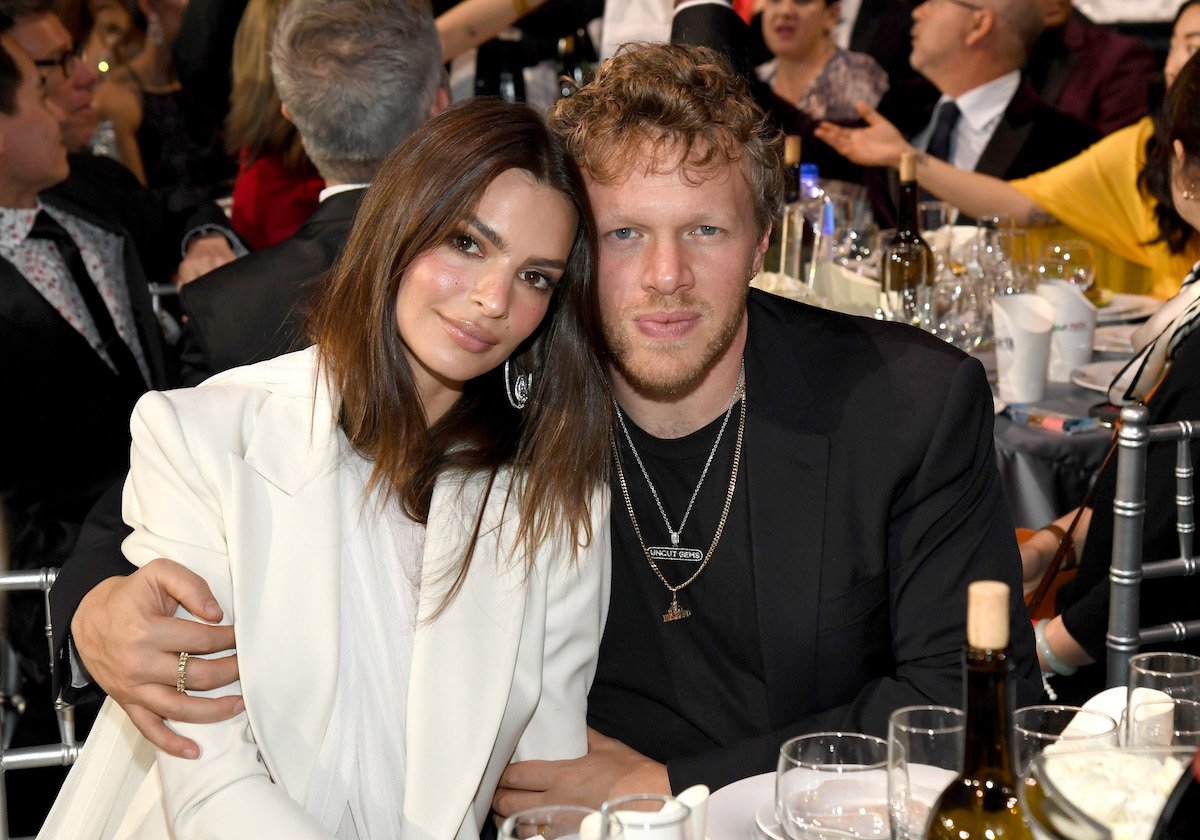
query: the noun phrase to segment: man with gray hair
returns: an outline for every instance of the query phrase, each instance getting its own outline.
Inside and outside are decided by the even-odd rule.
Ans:
[[[276,245],[233,261],[185,286],[181,298],[189,316],[190,346],[185,352],[189,380],[195,382],[212,373],[280,355],[302,344],[303,305],[310,287],[331,266],[344,241],[365,187],[386,155],[426,119],[449,106],[439,40],[427,0],[308,0],[292,4],[281,16],[271,49],[272,71],[285,115],[295,124],[308,155],[326,182],[318,209],[296,233]]]
[[[862,133],[896,126],[917,149],[960,167],[1011,180],[1041,171],[1073,156],[1098,138],[1094,130],[1046,105],[1020,73],[1028,53],[1043,28],[1043,15],[1036,0],[926,0],[913,9],[910,64],[935,86],[940,95],[936,102],[914,103],[905,86],[893,88],[881,101],[877,113],[864,105],[859,106],[869,125]],[[830,143],[858,164],[851,145]]]

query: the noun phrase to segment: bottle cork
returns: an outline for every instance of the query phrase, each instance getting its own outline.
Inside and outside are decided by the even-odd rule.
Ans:
[[[916,180],[916,152],[903,152],[900,159],[899,174],[900,181],[911,182]]]
[[[968,587],[967,622],[967,642],[969,647],[977,649],[996,650],[1007,648],[1009,640],[1009,597],[1010,591],[1008,585],[999,581],[984,580],[972,582]]]
[[[785,135],[784,160],[785,164],[790,166],[799,164],[801,157],[801,137],[794,135]]]

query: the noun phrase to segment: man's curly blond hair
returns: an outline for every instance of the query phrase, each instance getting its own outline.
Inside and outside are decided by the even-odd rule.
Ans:
[[[707,47],[666,44],[636,44],[627,46],[601,65],[593,81],[557,103],[549,119],[551,127],[565,139],[573,155],[588,176],[604,184],[620,181],[640,165],[645,173],[664,174],[682,167],[690,180],[700,181],[728,162],[738,162],[752,193],[758,227],[762,232],[781,206],[783,195],[782,170],[782,134],[768,123],[744,81],[721,55]]]

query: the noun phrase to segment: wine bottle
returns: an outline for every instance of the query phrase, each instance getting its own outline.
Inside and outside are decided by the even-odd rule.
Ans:
[[[916,154],[911,152],[902,154],[899,172],[899,190],[897,204],[897,223],[895,235],[882,251],[881,286],[891,310],[890,319],[922,324],[928,319],[935,263],[932,251],[920,235],[918,220],[918,188],[916,182]]]
[[[763,262],[763,271],[784,273],[782,244],[785,231],[787,208],[800,198],[800,173],[801,137],[793,135],[785,136],[783,177],[784,183],[784,202],[772,220],[772,228]]]
[[[1150,840],[1194,840],[1200,836],[1200,751],[1196,752],[1189,770],[1185,771],[1168,799]]]
[[[1013,699],[1009,686],[1012,665],[1009,650],[1009,587],[1000,581],[976,581],[968,586],[967,639],[965,674],[966,718],[963,772],[943,793],[932,810],[927,837],[936,840],[1032,840],[1032,834],[1018,805],[1017,779],[1011,742]]]

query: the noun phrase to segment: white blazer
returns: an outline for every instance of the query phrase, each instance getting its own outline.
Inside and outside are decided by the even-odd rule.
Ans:
[[[138,566],[160,556],[181,562],[208,580],[228,622],[236,622],[241,682],[207,694],[242,693],[247,710],[224,724],[171,724],[201,745],[201,758],[191,761],[156,753],[109,700],[39,837],[50,838],[328,838],[302,806],[332,708],[337,671],[342,509],[362,500],[341,498],[338,477],[348,445],[336,425],[336,402],[315,370],[316,351],[311,349],[214,377],[199,388],[145,395],[134,410],[131,472],[125,488],[124,515],[135,531],[124,543],[125,554]],[[510,760],[571,758],[586,752],[585,709],[607,606],[609,568],[608,495],[601,487],[592,498],[592,541],[572,565],[562,544],[542,545],[527,576],[525,558],[515,552],[516,506],[503,504],[509,473],[501,473],[490,495],[469,576],[448,609],[434,621],[418,620],[407,700],[404,840],[476,839],[501,771]],[[469,538],[485,481],[477,476],[441,479],[434,490],[425,542],[418,616],[428,616],[442,597],[439,574],[459,559]]]

